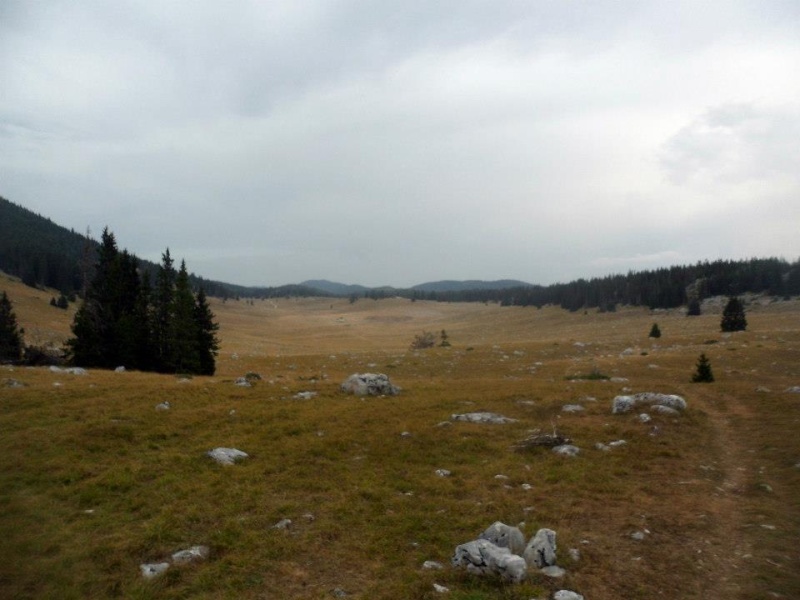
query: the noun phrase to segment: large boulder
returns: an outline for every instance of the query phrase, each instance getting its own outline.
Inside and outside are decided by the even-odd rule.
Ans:
[[[489,541],[501,548],[507,548],[514,554],[521,555],[525,548],[525,539],[523,534],[519,528],[507,525],[499,521],[497,521],[487,528],[478,538]]]
[[[341,385],[341,390],[347,393],[351,393],[358,396],[371,396],[394,395],[398,394],[400,389],[392,384],[386,374],[380,374],[365,373],[361,374],[351,374]]]
[[[451,562],[455,568],[463,568],[470,573],[482,575],[499,575],[504,581],[519,583],[525,580],[527,572],[526,562],[522,557],[514,554],[507,548],[500,548],[488,540],[478,539],[457,546]]]
[[[556,532],[550,529],[541,528],[530,541],[523,554],[524,559],[528,566],[540,569],[550,566],[556,565]]]

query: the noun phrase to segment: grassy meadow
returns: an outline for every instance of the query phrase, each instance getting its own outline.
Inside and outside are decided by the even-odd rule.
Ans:
[[[734,334],[719,333],[719,308],[689,319],[681,312],[629,308],[607,313],[402,300],[293,299],[212,301],[222,343],[216,376],[187,379],[165,375],[91,370],[82,376],[42,368],[0,367],[0,598],[100,598],[383,599],[524,600],[550,597],[556,589],[571,589],[591,600],[674,598],[800,598],[800,394],[785,391],[800,384],[800,300],[755,299],[747,305],[748,331]],[[514,586],[470,576],[448,567],[453,550],[497,521],[521,526],[528,539],[542,526],[557,531],[559,564],[568,571],[563,580],[532,573],[527,583]],[[51,295],[0,276],[29,343],[58,343],[67,337],[74,308],[64,311],[48,306]],[[612,397],[626,391],[676,393],[687,399],[688,411],[678,418],[653,415],[652,423],[640,423],[637,414],[611,415]],[[384,372],[403,390],[397,397],[359,398],[340,393],[339,384],[354,372]],[[157,578],[144,580],[138,567],[199,543],[212,549],[208,561],[173,567]],[[582,449],[577,458],[560,457],[544,448],[516,452],[512,446],[536,431],[551,432],[554,428]],[[451,422],[451,414],[489,410],[518,420],[505,426]],[[452,346],[412,352],[408,346],[417,332],[446,330]],[[251,456],[234,466],[220,467],[204,454],[218,446],[239,448]],[[690,383],[699,353],[707,354],[717,381],[708,385]],[[250,371],[262,376],[250,389],[233,382]],[[622,439],[628,443],[605,452],[594,445]],[[422,569],[426,559],[444,563],[444,570]],[[561,406],[578,403],[586,410],[570,415]],[[647,338],[653,322],[659,323],[662,338]],[[289,529],[273,528],[281,519],[292,519]],[[158,412],[154,406],[167,399],[172,409]],[[434,591],[434,583],[451,589],[447,596]],[[598,373],[614,379],[582,378]]]

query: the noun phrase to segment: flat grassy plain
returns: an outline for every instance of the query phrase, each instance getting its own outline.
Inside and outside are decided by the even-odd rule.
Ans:
[[[612,313],[388,300],[281,299],[212,301],[222,343],[216,376],[189,379],[144,373],[91,371],[83,376],[37,368],[0,368],[0,598],[326,598],[391,599],[448,597],[457,600],[548,598],[557,589],[573,589],[591,600],[674,598],[800,598],[800,394],[786,391],[800,384],[800,301],[756,300],[747,305],[748,331],[729,335],[719,333],[719,311],[688,319],[682,312],[624,308]],[[478,579],[448,567],[455,546],[470,540],[496,520],[520,525],[528,538],[543,526],[557,531],[559,563],[568,573],[558,581],[534,572],[523,586]],[[58,343],[68,335],[72,313],[48,306],[50,295],[0,277],[31,343]],[[636,415],[611,415],[611,399],[624,391],[676,393],[687,399],[688,409],[680,418],[656,416],[646,425]],[[384,372],[403,390],[397,397],[358,398],[340,393],[339,384],[354,372]],[[560,457],[543,448],[519,452],[511,447],[535,431],[555,428],[582,449],[576,458]],[[199,543],[212,548],[208,561],[173,567],[155,580],[143,580],[138,567]],[[449,422],[451,414],[490,410],[518,420],[504,426]],[[415,333],[447,330],[452,347],[409,351]],[[217,446],[236,447],[251,457],[229,468],[217,465],[204,454]],[[690,383],[699,353],[708,355],[717,381],[708,385]],[[263,377],[250,388],[237,387],[233,381],[251,371]],[[605,453],[594,445],[621,439],[628,442]],[[423,570],[425,560],[444,562],[444,570]],[[646,336],[655,321],[663,334],[657,341]],[[579,403],[582,413],[563,413],[562,405]],[[612,380],[573,378],[594,373],[608,375]],[[173,408],[159,413],[154,405],[167,399]],[[281,519],[292,519],[288,530],[272,528]],[[446,597],[434,591],[434,582],[451,590]],[[570,547],[581,551],[578,562],[569,556]],[[318,394],[309,400],[295,396],[308,391]],[[630,535],[647,531],[642,541]]]

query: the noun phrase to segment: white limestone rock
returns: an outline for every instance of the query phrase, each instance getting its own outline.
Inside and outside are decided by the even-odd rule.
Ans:
[[[224,465],[232,465],[241,460],[248,458],[248,454],[240,450],[233,448],[218,447],[208,452],[207,454],[218,463]]]
[[[551,449],[555,453],[563,456],[574,457],[580,452],[579,448],[573,445],[567,444],[556,446]]]
[[[572,591],[568,590],[560,590],[555,592],[553,596],[553,600],[584,600],[584,596]]]
[[[582,406],[577,404],[568,404],[563,406],[562,407],[562,412],[571,413],[576,413],[584,411],[586,409]]]
[[[143,577],[147,579],[151,579],[158,576],[162,574],[169,568],[170,564],[167,562],[163,562],[159,563],[146,563],[140,564],[140,569]]]
[[[451,420],[456,421],[461,421],[475,423],[500,424],[504,424],[516,422],[516,419],[509,418],[495,413],[487,412],[471,412],[473,413],[455,414],[451,415]]]
[[[210,551],[209,546],[198,545],[172,554],[172,560],[173,564],[184,564],[204,560],[208,558]]]
[[[518,527],[507,525],[498,521],[488,527],[478,538],[489,541],[501,548],[508,548],[513,554],[522,555],[525,549],[525,539],[523,534]]]
[[[400,392],[400,388],[392,384],[387,375],[383,374],[364,373],[360,374],[352,374],[342,383],[340,387],[343,392],[350,393],[359,396],[373,396],[396,395]]]
[[[556,552],[557,548],[556,539],[556,531],[542,527],[530,541],[523,554],[525,561],[529,567],[541,569],[550,566],[556,565]]]
[[[481,575],[497,575],[507,582],[518,583],[524,581],[527,575],[527,566],[525,560],[520,556],[514,554],[507,548],[501,548],[487,540],[473,540],[457,547],[452,558],[452,565],[457,568],[462,568],[471,573]]]
[[[650,407],[661,406],[667,407],[674,410],[678,413],[686,410],[687,405],[685,400],[681,396],[675,395],[647,392],[630,395],[619,395],[614,398],[612,404],[612,414],[620,414],[630,412],[635,406],[646,406]]]

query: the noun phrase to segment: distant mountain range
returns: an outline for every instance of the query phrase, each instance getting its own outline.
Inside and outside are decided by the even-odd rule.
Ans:
[[[321,279],[319,280],[308,280],[301,282],[300,286],[311,288],[330,294],[340,296],[360,295],[372,291],[380,291],[388,294],[394,291],[405,291],[409,290],[423,292],[460,292],[470,290],[500,290],[512,288],[530,287],[532,284],[517,280],[498,280],[494,281],[472,280],[461,281],[451,280],[444,280],[424,283],[408,288],[398,288],[387,286],[372,288],[356,284],[345,284]]]

